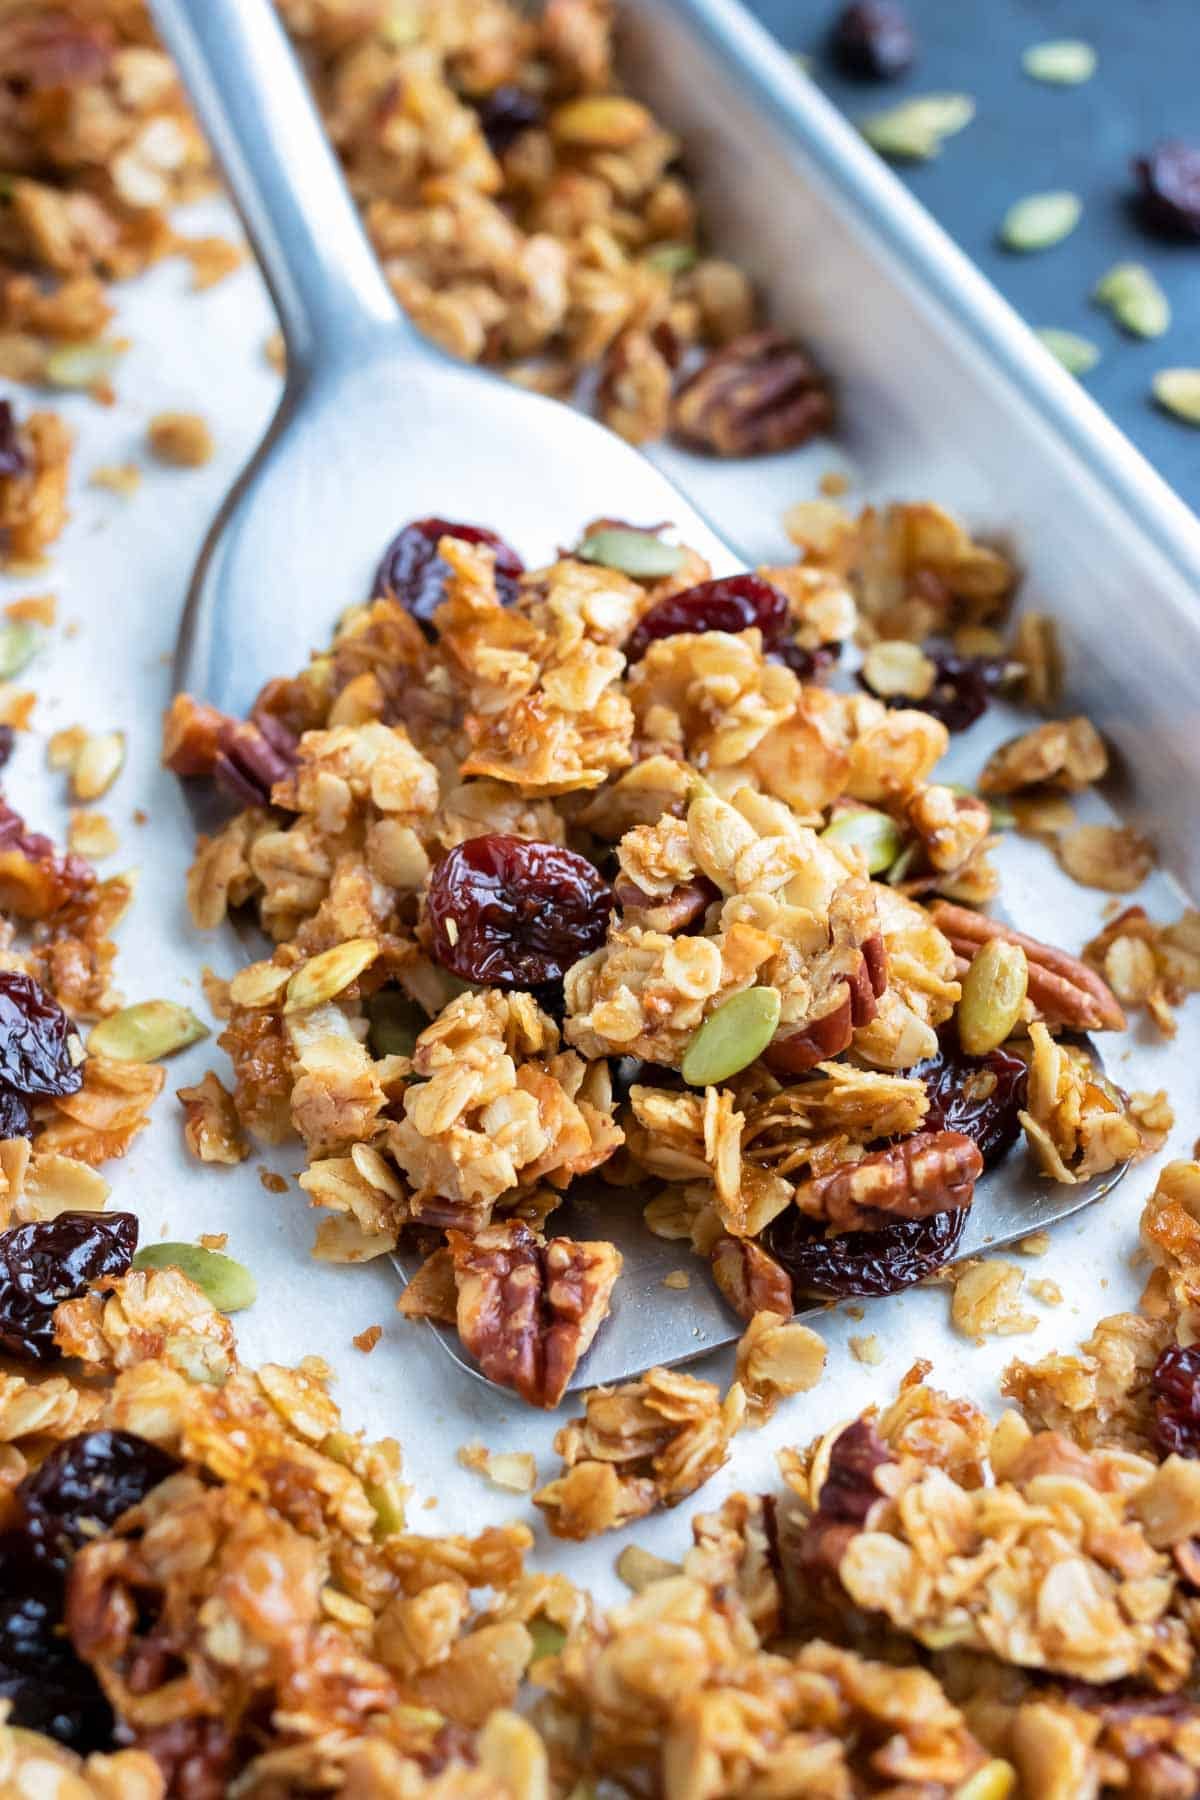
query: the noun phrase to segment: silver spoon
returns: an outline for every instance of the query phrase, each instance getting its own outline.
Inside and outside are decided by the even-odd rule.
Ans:
[[[226,177],[280,318],[287,350],[287,381],[281,405],[259,449],[227,498],[205,542],[188,594],[174,667],[175,684],[235,715],[245,713],[267,677],[302,666],[343,608],[365,596],[380,551],[404,520],[427,515],[458,517],[498,527],[534,567],[593,516],[668,519],[721,575],[744,565],[672,484],[626,442],[575,410],[450,359],[412,330],[386,284],[285,34],[269,0],[152,0],[153,14]],[[656,1364],[677,1365],[737,1339],[742,1329],[700,1270],[687,1291],[664,1289],[663,1276],[688,1260],[680,1247],[654,1238],[641,1222],[640,1207],[619,1192],[595,1187],[554,1214],[554,1231],[613,1240],[626,1258],[610,1315],[571,1383],[571,1390],[629,1378]],[[1075,1212],[1109,1190],[1122,1171],[1074,1188],[1038,1182],[1024,1159],[1011,1158],[972,1209],[958,1254],[1000,1247]],[[478,1376],[451,1329],[435,1326],[454,1360]],[[416,1258],[395,1259],[403,1280],[415,1272]]]

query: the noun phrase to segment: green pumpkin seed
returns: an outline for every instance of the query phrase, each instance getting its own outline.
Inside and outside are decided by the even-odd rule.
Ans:
[[[944,139],[964,129],[975,116],[974,100],[966,94],[934,93],[917,97],[863,119],[859,126],[866,140],[882,155],[903,160],[930,160],[940,153]]]
[[[963,784],[950,782],[945,784],[954,792],[975,799],[983,799],[989,810],[992,829],[999,831],[1012,829],[1016,822],[1016,816],[1011,808],[998,799],[978,795],[974,790]]]
[[[430,1021],[424,1010],[406,995],[395,989],[384,989],[369,998],[365,1008],[369,1023],[368,1044],[373,1056],[380,1058],[391,1055],[412,1056],[418,1035]]]
[[[88,1053],[122,1061],[151,1062],[173,1054],[209,1035],[207,1027],[188,1008],[167,1000],[152,1000],[129,1006],[102,1019],[89,1033]]]
[[[396,1477],[380,1482],[364,1482],[364,1491],[376,1514],[375,1536],[380,1539],[404,1530],[406,1523],[403,1485]]]
[[[542,1614],[535,1614],[527,1623],[527,1628],[533,1641],[532,1660],[559,1655],[566,1640],[566,1633],[563,1627],[557,1624]]]
[[[1200,368],[1171,368],[1159,372],[1153,379],[1152,390],[1155,399],[1161,407],[1186,423],[1200,427]]]
[[[1039,328],[1035,333],[1043,344],[1069,373],[1079,376],[1089,372],[1100,360],[1099,347],[1083,336],[1059,328]]]
[[[685,552],[678,546],[666,543],[653,534],[629,528],[611,527],[591,533],[574,552],[579,559],[607,567],[637,579],[656,578],[675,574],[684,563]]]
[[[1171,309],[1165,294],[1148,268],[1138,263],[1121,263],[1114,266],[1099,282],[1093,292],[1094,300],[1107,307],[1118,324],[1132,335],[1149,339],[1163,335],[1171,323]]]
[[[44,375],[50,385],[66,389],[90,389],[109,378],[125,349],[122,345],[102,340],[63,344],[48,356],[44,365]]]
[[[1022,66],[1025,73],[1035,80],[1054,85],[1073,86],[1087,81],[1094,75],[1097,65],[1097,55],[1095,49],[1085,41],[1077,39],[1062,39],[1043,42],[1029,47],[1022,55]]]
[[[223,1313],[232,1313],[249,1307],[255,1301],[257,1290],[255,1279],[246,1267],[231,1257],[194,1243],[161,1242],[144,1246],[136,1252],[131,1267],[140,1270],[156,1270],[176,1268],[202,1290],[212,1305]]]
[[[649,266],[663,273],[673,276],[690,270],[699,259],[699,252],[695,246],[680,242],[665,242],[657,245],[647,252],[643,260]]]
[[[692,1087],[705,1087],[722,1082],[754,1061],[772,1040],[779,1021],[781,1003],[778,991],[770,987],[753,987],[734,995],[719,1007],[702,1023],[689,1042],[682,1061],[682,1077]]]
[[[1028,987],[1028,966],[1024,948],[994,937],[981,945],[962,979],[962,989],[956,1016],[959,1039],[963,1050],[970,1056],[986,1056],[1005,1042],[1020,1018]]]
[[[865,809],[847,813],[831,823],[820,834],[826,841],[859,849],[866,858],[867,872],[874,877],[893,866],[903,847],[902,834],[893,819],[881,812]]]
[[[1003,219],[1000,235],[1001,241],[1007,248],[1021,252],[1031,252],[1051,247],[1065,239],[1075,228],[1081,216],[1082,204],[1077,195],[1064,189],[1028,195],[1011,206]]]
[[[0,625],[0,679],[7,680],[16,676],[27,666],[41,646],[42,634],[35,626],[27,621],[13,620]]]

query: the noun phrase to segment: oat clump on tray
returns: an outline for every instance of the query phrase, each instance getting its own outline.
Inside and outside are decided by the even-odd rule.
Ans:
[[[951,1260],[979,1177],[1022,1133],[1039,1170],[1064,1185],[1084,1181],[1161,1144],[1171,1117],[1162,1096],[1126,1095],[1104,1076],[1078,1035],[1120,1029],[1124,1011],[1094,962],[1015,930],[978,909],[998,891],[989,803],[937,778],[951,735],[985,710],[992,687],[1028,677],[1000,636],[1016,573],[931,505],[843,516],[824,503],[798,562],[716,580],[695,552],[658,534],[599,519],[549,567],[530,571],[493,531],[432,518],[407,525],[384,551],[371,597],[343,615],[331,644],[297,675],[270,680],[244,722],[181,695],[166,716],[165,760],[181,776],[213,778],[239,810],[200,846],[188,882],[193,916],[204,927],[249,907],[277,948],[209,993],[222,1014],[233,1087],[205,1082],[212,1102],[260,1141],[299,1135],[310,1159],[300,1186],[332,1216],[318,1230],[317,1255],[355,1261],[415,1243],[428,1258],[401,1310],[453,1323],[484,1372],[535,1405],[555,1406],[607,1315],[622,1261],[599,1227],[583,1242],[555,1229],[555,1210],[578,1182],[622,1205],[638,1189],[647,1231],[691,1246],[739,1316],[790,1315],[802,1299],[895,1291]],[[1088,721],[1073,721],[1052,754],[1010,746],[991,760],[1010,786],[1098,780],[1107,754]],[[555,1487],[548,1516],[613,1523],[678,1490],[647,1483],[650,1442],[633,1450],[629,1482],[598,1504],[564,1510]],[[856,631],[873,645],[858,688],[836,692],[824,676]],[[564,1482],[578,1498],[594,1461],[572,1439]]]

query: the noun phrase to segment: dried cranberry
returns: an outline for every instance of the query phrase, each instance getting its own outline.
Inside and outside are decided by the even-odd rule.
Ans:
[[[953,733],[965,730],[985,713],[991,696],[999,686],[1006,666],[1002,658],[960,656],[950,648],[930,647],[927,652],[936,669],[934,684],[928,695],[918,701],[904,697],[877,695],[861,671],[858,678],[860,685],[891,707],[920,709],[937,718]]]
[[[1165,1350],[1157,1360],[1151,1378],[1151,1395],[1154,1403],[1155,1421],[1154,1433],[1156,1445],[1161,1455],[1176,1454],[1189,1459],[1200,1457],[1200,1345],[1188,1347],[1174,1345]]]
[[[65,1573],[79,1547],[100,1530],[105,1530],[180,1466],[176,1457],[146,1439],[127,1431],[100,1430],[76,1435],[57,1444],[37,1468],[17,1486],[14,1495],[22,1528],[37,1561]]]
[[[827,1237],[823,1223],[809,1219],[791,1207],[772,1221],[761,1235],[761,1246],[788,1270],[798,1294],[839,1298],[876,1297],[900,1291],[935,1273],[955,1254],[970,1209],[945,1210],[919,1221],[897,1221],[875,1230],[851,1231]]]
[[[61,1579],[53,1570],[34,1563],[23,1533],[13,1531],[0,1538],[0,1700],[11,1703],[10,1724],[41,1732],[82,1753],[111,1747],[113,1716],[92,1671],[77,1657],[62,1630],[64,1597]]]
[[[435,958],[444,967],[464,980],[505,988],[532,988],[561,979],[568,967],[604,942],[613,892],[588,860],[557,845],[497,833],[470,839],[452,849],[433,872],[427,902]]]
[[[502,84],[477,103],[480,124],[489,147],[500,158],[524,132],[541,124],[544,118],[544,109],[538,97],[515,84]]]
[[[714,631],[737,633],[756,625],[762,633],[764,648],[775,649],[789,621],[787,596],[757,575],[746,574],[706,581],[659,601],[640,619],[625,648],[630,664],[641,659],[652,641],[679,634],[696,634]]]
[[[0,400],[0,478],[20,476],[27,471],[28,461],[19,437],[17,422],[11,403],[6,400]]]
[[[0,1139],[5,1139],[30,1136],[32,1131],[32,1118],[29,1105],[25,1097],[11,1089],[0,1086]]]
[[[855,78],[873,80],[891,80],[906,72],[914,63],[916,52],[915,37],[904,9],[893,0],[860,0],[855,4],[847,5],[838,16],[831,35],[831,50],[835,61],[843,72]]]
[[[809,651],[795,643],[785,642],[777,645],[770,653],[771,659],[781,662],[790,669],[804,682],[818,681],[839,662],[842,651],[841,642],[824,643]]]
[[[15,728],[9,724],[0,724],[0,769],[4,768],[10,761],[15,748],[16,741]],[[0,474],[4,473],[0,467]]]
[[[911,1068],[909,1074],[924,1081],[930,1106],[922,1127],[927,1130],[961,1132],[974,1140],[984,1158],[985,1170],[994,1167],[1016,1141],[1020,1131],[1019,1114],[1026,1104],[1028,1068],[1021,1058],[1000,1049],[981,1057],[969,1056],[959,1047],[956,1030],[950,1025],[939,1034],[939,1054]]]
[[[0,1351],[21,1360],[37,1362],[55,1361],[59,1353],[53,1339],[53,1312],[60,1303],[83,1293],[89,1282],[126,1273],[138,1243],[137,1217],[130,1213],[97,1214],[65,1212],[53,1219],[28,1223],[0,1233]]]
[[[1192,238],[1200,236],[1200,148],[1178,140],[1168,140],[1155,147],[1148,156],[1137,158],[1132,165],[1138,181],[1142,216],[1151,227],[1170,236]]]
[[[56,1097],[76,1093],[82,1085],[82,1070],[72,1062],[67,1040],[75,1028],[56,1001],[30,976],[15,970],[0,970],[0,1082],[29,1097]]]
[[[494,531],[430,516],[407,524],[386,548],[374,577],[373,592],[376,596],[389,596],[401,602],[429,635],[433,636],[432,617],[442,600],[451,569],[438,552],[439,539],[448,535],[471,543],[490,546],[495,554],[495,582],[497,595],[503,605],[511,605],[517,597],[519,577],[524,573],[524,564],[517,555]]]

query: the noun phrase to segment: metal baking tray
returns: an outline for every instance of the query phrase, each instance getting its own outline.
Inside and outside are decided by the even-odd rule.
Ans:
[[[620,60],[626,84],[681,136],[711,247],[743,265],[761,286],[772,320],[807,344],[838,386],[838,442],[744,464],[707,462],[660,445],[650,453],[751,563],[783,550],[779,517],[786,505],[815,491],[817,476],[835,463],[852,477],[851,505],[867,499],[934,499],[1007,550],[1024,571],[1020,602],[1056,615],[1068,670],[1064,706],[1092,717],[1117,751],[1118,773],[1094,815],[1106,816],[1110,804],[1154,837],[1163,863],[1143,896],[1156,914],[1175,917],[1181,901],[1170,877],[1192,890],[1200,825],[1200,525],[852,129],[736,0],[636,0],[620,12]],[[598,1186],[555,1214],[554,1229],[638,1246],[636,1277],[628,1261],[608,1318],[570,1385],[581,1390],[657,1360],[655,1344],[668,1309],[685,1309],[698,1356],[735,1338],[740,1328],[685,1247],[648,1237],[636,1202]],[[1070,883],[1044,847],[1010,838],[999,853],[1005,908],[1016,925],[1074,950],[1097,928],[1105,896]],[[1026,1231],[1037,1230],[1052,1191],[1017,1154],[982,1187],[958,1254],[980,1253],[1019,1216]],[[996,743],[1028,722],[999,707],[951,747],[946,776],[971,781]],[[1120,1170],[1070,1195],[1081,1208],[1111,1191]],[[687,1291],[663,1290],[663,1275],[682,1266],[695,1271]],[[1172,1065],[1195,1066],[1183,1046],[1194,1031],[1184,1014]],[[1138,1086],[1141,1076],[1123,1044],[1117,1079]],[[452,1329],[437,1328],[447,1351],[472,1375]]]

